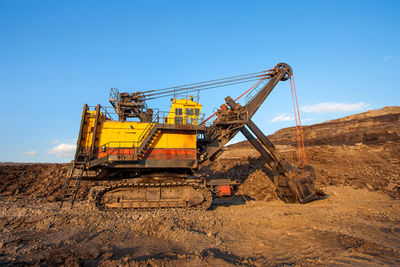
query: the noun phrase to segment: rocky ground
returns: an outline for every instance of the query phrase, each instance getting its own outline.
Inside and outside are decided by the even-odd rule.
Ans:
[[[392,107],[307,127],[308,143],[306,150],[308,163],[315,167],[317,174],[316,186],[328,194],[328,198],[303,205],[299,204],[286,204],[277,199],[272,184],[268,178],[270,172],[257,155],[256,151],[245,142],[228,147],[219,159],[202,167],[201,172],[209,178],[234,178],[244,181],[233,198],[214,200],[211,210],[205,211],[174,210],[107,212],[97,210],[87,203],[86,196],[91,184],[84,182],[78,196],[78,201],[72,210],[67,206],[58,211],[60,193],[67,168],[67,164],[0,164],[0,265],[22,265],[145,266],[174,265],[191,266],[202,265],[223,266],[240,265],[249,266],[286,265],[400,265],[400,132],[399,109]],[[293,164],[296,160],[295,147],[291,146],[290,132],[295,131],[291,128],[281,130],[271,137],[278,146],[279,151]]]

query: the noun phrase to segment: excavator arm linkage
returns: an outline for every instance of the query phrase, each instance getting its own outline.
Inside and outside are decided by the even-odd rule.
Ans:
[[[311,166],[293,167],[276,149],[272,143],[262,132],[251,119],[252,117],[268,96],[279,81],[285,81],[292,76],[292,70],[288,64],[280,63],[268,73],[269,81],[244,107],[237,103],[229,96],[225,98],[226,104],[226,108],[219,110],[216,118],[211,126],[207,128],[203,141],[200,141],[200,162],[204,162],[208,159],[213,160],[220,154],[223,146],[239,132],[243,134],[260,154],[274,173],[274,177],[269,177],[274,184],[278,195],[283,201],[293,203],[293,202],[304,203],[320,198],[321,193],[316,190],[314,186],[315,172]]]

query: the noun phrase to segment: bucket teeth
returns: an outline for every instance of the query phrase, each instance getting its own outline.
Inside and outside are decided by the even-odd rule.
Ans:
[[[315,200],[323,198],[325,195],[323,192],[316,190],[314,185],[315,175],[315,170],[310,166],[308,165],[291,173],[288,176],[278,175],[274,178],[274,182],[276,187],[277,194],[282,200],[288,203],[301,203],[303,204]]]

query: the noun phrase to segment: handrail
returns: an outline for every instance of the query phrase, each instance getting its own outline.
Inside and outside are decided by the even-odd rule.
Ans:
[[[174,115],[175,113],[176,112],[165,111],[161,111],[157,109],[153,108],[153,111],[156,111],[153,116],[152,120],[152,124],[153,123],[157,122],[163,124],[169,124],[165,123],[164,119],[169,117],[169,115]],[[101,110],[105,117],[114,120],[116,119],[113,117],[119,115],[115,112],[111,112],[108,110],[114,110],[112,107],[108,106],[101,106]],[[198,117],[198,121],[197,124],[201,124],[202,121],[204,121],[205,113],[200,113]],[[189,116],[185,115],[187,116],[181,116],[186,122],[186,118],[192,118],[196,116]],[[96,106],[88,106],[89,110],[93,112]],[[171,124],[176,124],[174,123],[169,123]]]
[[[152,123],[158,123],[159,119],[159,112],[158,110],[154,116],[153,114],[153,118],[151,123],[149,123],[145,129],[139,137],[137,142],[140,143],[150,131],[152,127],[151,126]]]
[[[260,83],[255,86],[247,95],[245,99],[245,102],[246,104],[250,102],[257,94],[260,90],[260,88],[262,88],[267,82],[266,78],[265,80],[264,78]]]

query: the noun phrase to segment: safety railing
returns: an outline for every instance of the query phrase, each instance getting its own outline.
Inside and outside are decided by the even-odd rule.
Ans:
[[[174,112],[165,111],[161,111],[158,109],[153,109],[153,113],[151,123],[170,124],[180,124],[195,125],[199,124],[204,120],[205,114],[201,113],[197,116],[193,116],[183,115],[175,116]],[[118,120],[118,114],[115,112],[113,107],[101,106],[101,112],[107,119],[114,120]],[[90,111],[94,111],[96,106],[88,106]],[[176,120],[175,117],[182,118],[182,120]],[[136,120],[131,120],[134,121]]]
[[[268,79],[264,79],[254,87],[246,96],[245,100],[246,104],[250,102],[258,93],[265,85],[267,82],[268,84]]]
[[[175,112],[159,111],[158,114],[158,120],[157,122],[161,124],[178,124],[193,125],[197,125],[201,123],[204,119],[205,115],[204,113],[200,113],[198,116],[188,115],[181,115],[175,116]]]
[[[155,124],[158,123],[159,119],[159,112],[157,109],[156,113],[153,113],[153,117],[151,123],[148,123],[148,124],[145,129],[141,134],[139,137],[137,142],[140,143],[142,142],[145,137],[146,137],[153,127],[155,127]]]
[[[173,98],[178,99],[184,99],[191,100],[195,102],[199,102],[200,97],[199,96],[199,90],[194,90],[196,91],[191,91],[183,93],[181,92],[183,91],[174,92],[173,97]]]

